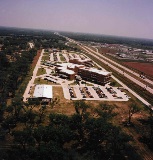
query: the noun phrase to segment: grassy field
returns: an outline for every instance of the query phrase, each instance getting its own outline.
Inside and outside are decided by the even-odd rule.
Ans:
[[[46,55],[42,57],[42,61],[46,61],[49,60],[49,55]]]
[[[112,78],[111,78],[110,82],[111,80],[111,85],[114,87],[121,87],[121,85]]]
[[[74,105],[72,100],[68,100],[64,98],[63,90],[61,86],[57,87],[53,86],[53,98],[57,97],[57,98],[61,99],[60,100],[59,104],[54,107],[51,111],[51,112],[60,113],[60,114],[63,113],[61,114],[71,115],[75,113]]]
[[[34,82],[34,84],[42,84],[55,85],[59,85],[57,82],[56,84],[54,83],[40,78],[36,78]]]
[[[45,56],[49,56],[49,52],[44,52],[43,55]]]
[[[37,75],[37,76],[41,75],[46,74],[46,70],[43,68],[38,68]]]
[[[62,61],[66,61],[64,56],[61,54],[59,54],[61,62]]]

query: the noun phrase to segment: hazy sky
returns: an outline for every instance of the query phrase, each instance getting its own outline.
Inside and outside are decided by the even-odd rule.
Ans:
[[[8,26],[30,28],[46,29],[55,30],[70,31],[92,33],[98,33],[103,34],[133,37],[148,38],[153,39],[153,0],[0,0],[0,26]]]

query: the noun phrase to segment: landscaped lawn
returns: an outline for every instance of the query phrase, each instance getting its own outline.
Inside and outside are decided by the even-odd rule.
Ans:
[[[42,61],[49,60],[49,55],[46,55],[42,57]]]
[[[46,70],[43,68],[39,68],[37,72],[37,76],[41,75],[46,74]]]
[[[46,52],[42,54],[45,56],[48,56],[49,54],[50,53]]]
[[[66,61],[64,56],[61,54],[59,54],[61,62],[62,61]]]
[[[55,85],[60,85],[58,83],[54,83],[40,78],[36,78],[34,82],[36,84],[42,84]]]

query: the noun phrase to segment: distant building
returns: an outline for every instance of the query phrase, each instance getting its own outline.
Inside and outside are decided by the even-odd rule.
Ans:
[[[90,67],[94,66],[93,65],[93,63],[91,59],[86,59],[76,58],[72,58],[68,61],[71,63],[83,65]]]
[[[54,53],[58,52],[60,50],[53,48],[52,51]]]
[[[121,54],[120,52],[119,57],[124,58],[128,57],[127,56],[126,54],[122,53]]]

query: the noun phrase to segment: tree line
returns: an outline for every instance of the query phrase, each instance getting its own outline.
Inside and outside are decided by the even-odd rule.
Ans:
[[[13,58],[15,58],[15,61],[14,62],[10,62],[8,59],[6,54],[2,51],[0,54],[0,69],[1,67],[0,74],[0,104],[6,103],[7,98],[12,98],[15,96],[15,92],[18,88],[19,86],[22,82],[30,69],[30,66],[32,62],[34,57],[36,54],[36,50],[34,49],[31,50],[22,52],[21,55],[17,55]]]

